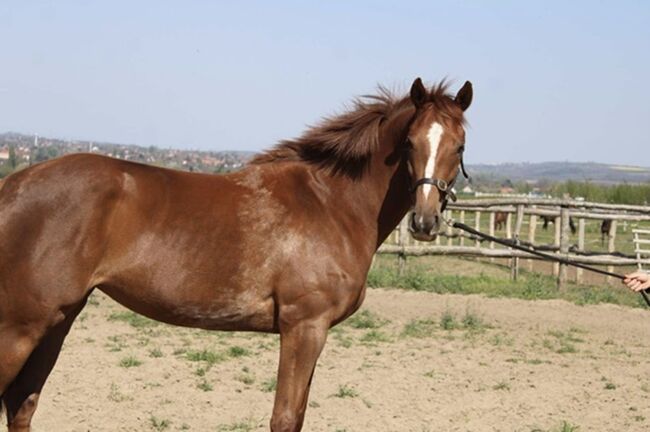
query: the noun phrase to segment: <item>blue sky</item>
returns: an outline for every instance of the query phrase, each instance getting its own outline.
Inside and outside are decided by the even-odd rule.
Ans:
[[[340,112],[353,96],[374,92],[378,82],[406,93],[412,80],[419,75],[430,84],[446,76],[455,82],[454,91],[467,79],[474,83],[475,99],[467,114],[470,123],[466,156],[468,163],[564,160],[650,165],[650,1],[431,1],[413,2],[361,1],[256,1],[6,1],[0,3],[0,131],[15,131],[56,137],[211,150],[260,150],[283,138],[293,137],[322,116]]]

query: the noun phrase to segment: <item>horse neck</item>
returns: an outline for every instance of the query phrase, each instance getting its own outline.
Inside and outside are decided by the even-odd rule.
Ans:
[[[375,234],[371,246],[374,252],[404,217],[411,205],[411,197],[409,192],[410,180],[406,160],[403,156],[400,144],[405,140],[408,126],[413,115],[413,109],[404,109],[385,120],[380,131],[379,148],[372,156],[368,170],[359,180],[350,180],[349,189],[357,193],[352,193],[353,203],[360,215],[360,222],[373,229]]]

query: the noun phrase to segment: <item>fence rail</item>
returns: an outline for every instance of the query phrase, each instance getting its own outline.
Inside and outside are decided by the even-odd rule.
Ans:
[[[639,233],[650,233],[650,206],[617,205],[567,200],[512,197],[508,198],[461,200],[449,205],[444,215],[445,219],[453,218],[465,223],[473,221],[475,229],[494,235],[497,229],[503,228],[506,238],[518,240],[541,250],[549,251],[556,256],[569,259],[578,263],[605,266],[612,272],[614,266],[650,266],[650,257],[638,253],[640,246],[650,242],[639,238]],[[404,218],[390,238],[378,249],[378,254],[392,254],[398,256],[400,272],[405,268],[407,256],[447,255],[489,258],[492,262],[498,258],[510,259],[511,276],[514,280],[518,277],[522,258],[529,263],[540,258],[525,252],[497,246],[492,242],[487,242],[447,225],[433,244],[417,242],[411,238],[408,232],[408,218]],[[606,250],[600,252],[587,250],[587,245],[593,243],[593,238],[588,242],[586,222],[595,220],[605,221],[595,233],[601,236],[601,243],[607,238]],[[553,224],[554,230],[550,243],[541,243],[538,227],[543,217]],[[558,286],[563,289],[568,279],[566,265],[555,263],[552,272],[557,278]],[[624,236],[630,235],[629,254],[616,249],[617,236],[622,228]],[[583,282],[583,269],[576,269],[576,282]],[[628,233],[628,223],[634,223],[638,226],[633,233]],[[644,222],[646,229],[638,228]],[[524,233],[524,225],[528,225],[528,230]]]

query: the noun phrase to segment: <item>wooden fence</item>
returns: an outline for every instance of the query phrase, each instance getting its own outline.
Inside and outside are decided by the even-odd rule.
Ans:
[[[513,239],[551,254],[589,265],[605,266],[612,272],[614,266],[625,266],[650,265],[650,259],[641,257],[635,254],[631,236],[629,240],[630,254],[616,249],[617,234],[624,232],[628,235],[628,226],[650,226],[650,206],[615,205],[569,200],[531,198],[462,199],[448,206],[444,217],[473,225],[475,229],[489,234]],[[498,258],[506,258],[510,260],[511,278],[516,279],[519,273],[522,259],[526,259],[532,270],[532,260],[540,259],[529,253],[495,245],[444,224],[441,235],[432,243],[416,242],[409,234],[407,217],[400,224],[395,231],[379,249],[378,254],[394,254],[398,256],[400,272],[404,270],[408,256],[443,255],[453,255],[488,258],[492,261]],[[601,222],[609,219],[609,229],[604,235],[607,239],[606,250],[596,251],[587,249],[586,227],[588,223],[598,227],[595,231],[600,239]],[[542,217],[550,220],[554,228],[553,236],[545,243],[541,243],[538,226]],[[568,280],[567,265],[553,264],[553,272],[561,289]],[[505,214],[505,229],[503,233],[495,233],[495,221],[497,213]],[[582,269],[577,269],[575,274],[576,282],[582,283],[584,273]],[[571,239],[571,226],[573,222],[576,233]]]

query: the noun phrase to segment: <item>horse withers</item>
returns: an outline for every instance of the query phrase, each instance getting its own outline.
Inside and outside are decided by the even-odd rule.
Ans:
[[[240,330],[279,333],[281,343],[276,395],[270,425],[272,431],[301,431],[315,364],[326,341],[328,329],[356,311],[364,299],[366,278],[374,252],[410,209],[412,235],[421,240],[434,240],[440,227],[440,213],[458,171],[465,143],[464,112],[472,101],[472,87],[468,81],[455,96],[448,95],[444,83],[427,90],[417,78],[408,97],[396,98],[383,89],[378,95],[356,100],[353,108],[260,155],[240,171],[225,175],[187,173],[88,154],[77,154],[38,164],[7,177],[0,185],[0,401],[5,408],[10,432],[28,431],[44,384],[56,361],[65,336],[93,290],[97,288],[125,306],[148,317],[171,324],[215,330]]]

